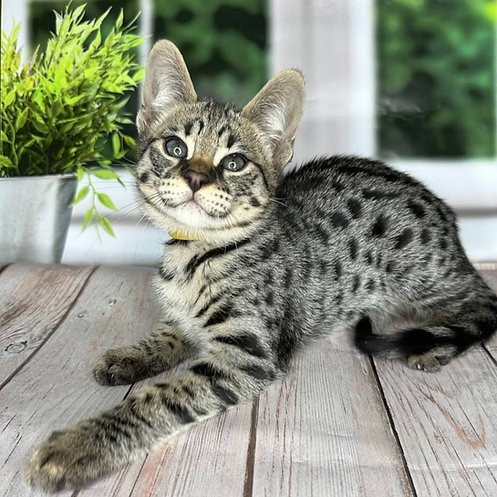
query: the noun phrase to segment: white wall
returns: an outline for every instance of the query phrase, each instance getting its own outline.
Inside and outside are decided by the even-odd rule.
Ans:
[[[102,206],[99,207],[101,213],[105,213],[112,222],[116,237],[115,239],[100,229],[100,236],[94,226],[90,226],[82,233],[81,226],[85,212],[91,205],[91,200],[89,196],[74,208],[62,262],[72,264],[98,263],[113,264],[155,264],[160,256],[163,242],[168,239],[167,235],[152,227],[143,216],[141,210],[141,203],[135,190],[134,179],[131,174],[123,169],[120,174],[127,188],[124,188],[115,181],[91,179],[98,191],[106,193],[112,198],[118,209],[115,213]]]

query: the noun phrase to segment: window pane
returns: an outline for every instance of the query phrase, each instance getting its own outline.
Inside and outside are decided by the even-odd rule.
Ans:
[[[154,39],[169,38],[177,45],[185,58],[198,94],[202,97],[210,97],[223,102],[231,102],[239,106],[245,104],[266,82],[267,71],[266,0],[154,0]]]
[[[378,0],[377,5],[377,35],[379,91],[378,141],[380,154],[384,156],[421,157],[492,157],[496,155],[496,83],[495,76],[497,3],[491,0]]]

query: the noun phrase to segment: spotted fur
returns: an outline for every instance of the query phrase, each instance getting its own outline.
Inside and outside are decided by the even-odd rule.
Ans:
[[[302,76],[292,69],[275,76],[242,111],[209,101],[198,101],[180,53],[170,42],[162,41],[155,46],[150,56],[138,122],[139,139],[138,187],[152,222],[171,233],[186,233],[189,240],[173,240],[167,244],[154,283],[164,310],[164,318],[157,330],[134,346],[107,351],[93,368],[96,380],[105,386],[129,383],[160,373],[190,358],[190,364],[167,381],[141,389],[114,408],[66,430],[55,433],[37,449],[26,469],[30,483],[47,491],[63,488],[78,488],[136,458],[180,430],[259,394],[268,384],[284,375],[295,352],[311,340],[345,327],[361,351],[399,357],[416,369],[436,370],[475,343],[488,339],[497,327],[497,300],[472,267],[461,248],[453,211],[417,181],[378,162],[354,157],[329,157],[311,162],[282,176],[283,167],[290,159],[304,96]],[[233,172],[223,167],[226,158],[235,154],[244,158],[244,168]],[[177,153],[183,157],[170,156],[165,145],[171,137],[181,140]]]

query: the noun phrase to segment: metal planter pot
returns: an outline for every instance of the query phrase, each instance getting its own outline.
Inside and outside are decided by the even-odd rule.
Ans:
[[[57,263],[61,261],[72,211],[70,205],[74,197],[77,181],[75,175],[71,174],[8,178],[0,178],[0,263],[20,262]]]

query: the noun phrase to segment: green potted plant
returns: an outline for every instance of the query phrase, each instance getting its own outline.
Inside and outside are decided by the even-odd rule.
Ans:
[[[23,260],[43,262],[60,262],[73,205],[89,195],[93,195],[93,202],[83,221],[83,230],[92,223],[113,235],[111,223],[99,210],[100,205],[115,210],[114,203],[108,195],[95,189],[91,177],[121,181],[113,166],[134,144],[134,139],[124,133],[123,127],[131,122],[123,110],[128,98],[126,93],[135,88],[143,76],[143,70],[133,59],[133,50],[143,40],[132,32],[132,24],[123,27],[123,11],[119,14],[111,31],[104,37],[101,26],[110,11],[91,21],[84,21],[85,4],[73,10],[68,7],[63,14],[56,14],[56,27],[44,50],[37,49],[30,59],[23,65],[17,45],[19,26],[15,26],[9,35],[2,31],[1,48],[0,212],[0,262]],[[77,182],[86,179],[75,196]]]

